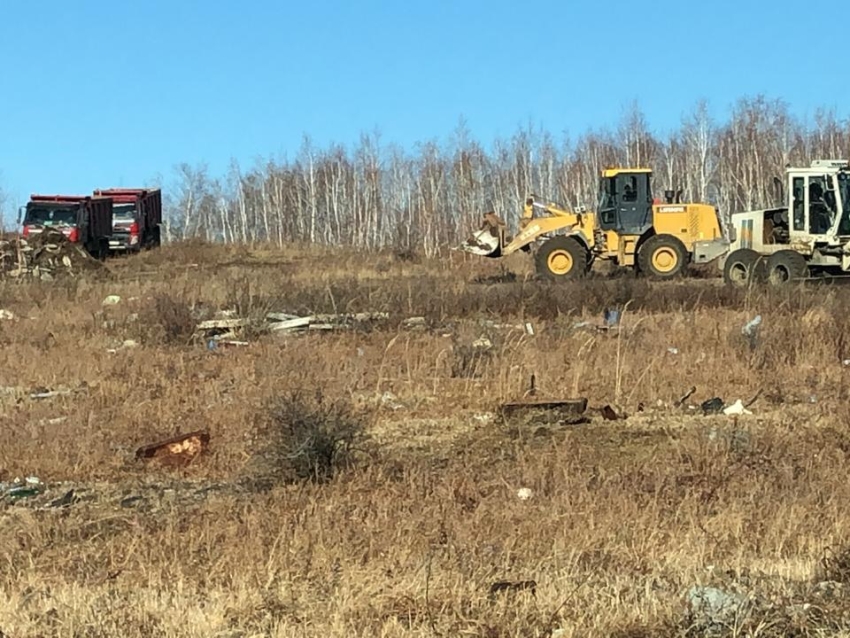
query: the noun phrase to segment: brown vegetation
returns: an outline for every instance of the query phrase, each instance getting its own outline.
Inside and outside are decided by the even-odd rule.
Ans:
[[[705,626],[689,627],[687,591],[699,584],[752,598],[736,629],[718,629],[720,636],[843,635],[850,610],[850,521],[843,510],[850,493],[844,474],[850,452],[847,374],[850,288],[820,285],[779,292],[727,290],[714,279],[658,284],[625,275],[560,286],[534,282],[522,257],[502,266],[453,255],[449,263],[390,252],[368,255],[311,248],[274,250],[196,244],[111,261],[112,278],[0,284],[0,306],[14,316],[0,321],[0,482],[35,475],[49,487],[45,494],[0,503],[0,632],[12,638],[43,636],[706,636]],[[193,334],[195,323],[231,308],[239,314],[387,311],[391,321],[372,329],[290,335],[248,334],[249,345],[211,350]],[[523,397],[533,374],[538,397],[587,396],[589,423],[531,429],[495,418],[499,403]],[[195,429],[210,432],[209,450],[182,467],[136,460],[137,447]],[[708,416],[674,402],[693,386],[693,406],[713,397],[748,400],[761,391],[749,417]],[[621,330],[595,330],[606,307],[622,310]],[[747,341],[740,328],[759,313],[763,319],[757,338]],[[629,418],[607,422],[596,411],[609,403]],[[29,391],[62,387],[70,393],[33,400]],[[484,336],[486,356],[471,357],[469,348]],[[403,323],[412,315],[426,318],[421,331]],[[107,295],[120,295],[119,304],[102,305]]]

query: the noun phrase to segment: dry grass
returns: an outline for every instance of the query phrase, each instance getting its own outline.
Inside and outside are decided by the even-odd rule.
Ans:
[[[408,255],[361,255],[302,248],[282,252],[197,246],[170,247],[112,263],[112,278],[22,285],[0,282],[0,306],[17,316],[0,322],[0,386],[19,388],[0,393],[0,481],[36,474],[51,487],[45,496],[0,505],[0,630],[6,636],[548,636],[669,636],[705,634],[687,627],[685,591],[705,583],[753,597],[752,610],[726,636],[839,635],[847,631],[850,602],[841,583],[850,581],[847,465],[850,443],[845,333],[850,329],[850,290],[825,286],[770,293],[728,291],[709,280],[658,285],[624,276],[562,287],[530,281],[524,261],[510,263],[514,281],[495,264],[454,256],[449,266]],[[367,410],[370,447],[359,449],[325,481],[269,479],[269,421],[305,414],[270,407],[317,388],[335,405]],[[392,320],[381,329],[284,337],[253,335],[248,347],[211,352],[191,338],[192,323],[226,308],[255,318],[267,312],[388,311]],[[500,402],[522,396],[533,373],[541,396],[588,396],[592,408],[613,402],[630,416],[611,423],[595,416],[584,426],[531,429],[490,419]],[[133,461],[136,446],[197,428],[211,431],[211,450],[186,468],[171,469]],[[673,402],[693,385],[695,404],[714,396],[747,399],[762,391],[750,417],[703,416]],[[620,335],[575,327],[581,321],[598,322],[607,307],[625,308]],[[77,393],[32,401],[22,390],[62,385]],[[764,319],[754,348],[741,334],[741,326],[758,313]],[[535,589],[490,592],[493,582],[535,580]],[[471,343],[485,335],[493,345],[487,356],[470,356]],[[533,323],[534,333],[479,324],[484,319],[506,324]],[[414,315],[426,317],[427,331],[406,330],[401,320]],[[40,507],[74,489],[68,507]],[[100,303],[110,293],[123,297],[115,307]],[[317,413],[348,418],[345,407]],[[521,486],[533,491],[528,500],[516,498]],[[129,338],[140,347],[119,348]]]

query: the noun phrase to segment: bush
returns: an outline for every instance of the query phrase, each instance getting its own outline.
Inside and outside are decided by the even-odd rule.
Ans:
[[[196,319],[189,304],[185,301],[167,294],[158,294],[153,299],[151,304],[143,310],[139,319],[142,326],[147,333],[145,337],[148,342],[170,345],[186,345],[191,342],[196,326]]]
[[[270,413],[270,460],[278,477],[321,482],[332,478],[337,472],[350,466],[359,447],[367,438],[367,413],[355,411],[348,402],[340,399],[328,401],[318,389],[312,397],[300,391],[295,391],[274,401]]]

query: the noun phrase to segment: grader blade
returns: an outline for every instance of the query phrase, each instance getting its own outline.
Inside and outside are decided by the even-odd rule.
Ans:
[[[493,213],[487,213],[484,217],[480,229],[472,234],[459,248],[464,251],[476,255],[495,258],[500,256],[502,247],[505,240],[505,223],[497,216]]]

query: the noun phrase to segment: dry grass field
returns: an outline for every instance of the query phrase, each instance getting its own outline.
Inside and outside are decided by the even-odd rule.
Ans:
[[[523,255],[503,267],[458,255],[440,263],[406,255],[369,255],[305,248],[276,251],[185,245],[107,262],[109,272],[47,282],[0,282],[0,440],[0,623],[0,637],[162,637],[339,636],[505,637],[850,636],[850,484],[846,475],[850,457],[850,287],[813,285],[780,291],[733,291],[706,277],[661,284],[620,276],[558,286],[532,281]],[[586,423],[538,425],[500,418],[499,405],[526,395],[533,374],[537,398],[587,397]],[[260,330],[268,312],[293,314],[387,312],[388,319],[347,329],[288,334]],[[208,449],[183,466],[134,457],[138,447],[194,429],[210,433]],[[238,337],[248,344],[212,349],[193,335],[197,323],[223,311],[255,321]],[[743,416],[704,415],[698,405],[712,397],[753,402]],[[620,329],[596,330],[608,308],[621,310]],[[14,492],[15,478],[38,477],[37,493]],[[754,339],[745,338],[741,327],[759,314],[763,320]],[[608,403],[625,418],[607,421],[598,410]],[[697,389],[681,406],[676,403],[692,386]],[[714,607],[697,609],[697,594]]]

